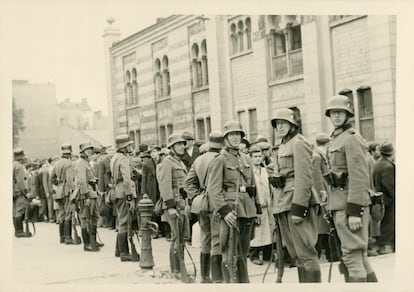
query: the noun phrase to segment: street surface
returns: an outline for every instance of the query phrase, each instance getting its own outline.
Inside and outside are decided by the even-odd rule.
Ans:
[[[152,240],[155,266],[153,270],[143,270],[139,267],[139,263],[123,262],[114,256],[116,231],[100,227],[98,231],[101,239],[105,245],[100,252],[91,252],[87,253],[83,251],[83,245],[66,245],[58,243],[58,225],[49,223],[36,223],[37,235],[32,238],[13,239],[13,279],[15,284],[47,285],[54,284],[83,284],[94,285],[117,284],[134,284],[181,283],[169,274],[169,243],[163,238]],[[376,272],[378,278],[382,285],[392,285],[395,281],[395,254],[374,257],[370,257],[370,261]],[[263,274],[266,269],[268,262],[261,266],[254,265],[249,261],[248,269],[251,283],[262,283]],[[297,283],[297,269],[286,267],[282,283]],[[199,259],[200,248],[187,246],[197,266],[197,282],[200,282]],[[332,283],[344,283],[343,277],[339,273],[337,263],[332,267]],[[323,283],[327,283],[329,267],[329,263],[322,261],[321,266]],[[276,274],[272,263],[265,280],[266,283],[275,283]],[[189,273],[193,272],[192,264],[187,254],[185,254],[186,264]],[[139,254],[141,248],[134,240]]]

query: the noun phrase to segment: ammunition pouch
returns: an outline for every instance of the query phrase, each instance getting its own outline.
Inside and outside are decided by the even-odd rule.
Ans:
[[[385,210],[383,197],[383,193],[381,192],[375,192],[371,190],[369,190],[369,194],[371,202],[370,209],[370,213],[373,220],[378,221],[382,220],[384,215]]]
[[[270,177],[269,180],[273,187],[278,188],[283,188],[285,187],[286,179],[283,175],[277,174],[273,177]]]
[[[96,181],[88,181],[88,186],[89,184],[96,193],[97,188],[96,190]]]
[[[182,188],[179,188],[179,192],[182,198],[185,199],[187,198],[187,192],[183,189],[185,188],[180,187]]]
[[[347,184],[348,176],[348,174],[344,172],[336,172],[330,171],[322,176],[324,177],[324,178],[328,184],[334,188],[345,188]]]
[[[256,196],[256,186],[247,186],[246,188],[246,192],[248,193],[251,198],[255,198]]]

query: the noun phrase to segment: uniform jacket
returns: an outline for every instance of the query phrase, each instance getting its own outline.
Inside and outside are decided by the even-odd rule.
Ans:
[[[208,177],[207,188],[208,193],[211,197],[211,201],[215,211],[219,213],[223,219],[227,214],[233,210],[236,199],[237,197],[237,217],[252,218],[257,216],[261,211],[259,201],[257,196],[253,198],[245,191],[240,187],[255,186],[254,176],[249,156],[238,151],[230,150],[225,148],[221,152],[211,163]],[[237,185],[240,185],[238,190]]]
[[[197,157],[200,156],[200,152],[198,147],[194,145],[193,146],[192,156],[191,157],[185,149],[185,151],[181,158],[181,159],[187,168],[188,171],[191,167],[191,166]]]
[[[170,154],[164,158],[161,163],[157,165],[156,173],[159,187],[160,194],[167,208],[172,208],[176,207],[176,203],[180,198],[180,193],[179,189],[183,187],[183,185],[187,172],[186,167],[182,161],[176,156],[172,154]]]
[[[364,139],[349,124],[341,128],[335,129],[331,136],[332,140],[328,153],[331,170],[334,172],[343,172],[348,174],[347,183],[344,189],[331,187],[331,191],[328,198],[328,207],[332,210],[345,210],[348,215],[361,217],[363,214],[363,209],[370,204],[369,191],[369,174]]]
[[[327,162],[327,158],[326,154],[321,152],[318,148],[313,151],[312,158],[312,172],[313,186],[318,195],[321,195],[321,191],[323,191],[328,192],[329,188],[329,186],[323,177],[323,175],[327,173],[328,171]]]
[[[275,171],[285,177],[285,188],[276,190],[273,209],[273,213],[276,214],[290,210],[292,214],[304,218],[308,214],[308,208],[312,205],[319,204],[319,197],[312,189],[312,146],[301,134],[297,134],[284,140],[281,144],[278,153],[276,164],[278,171]]]
[[[80,195],[85,196],[85,198],[97,198],[97,194],[96,192],[90,184],[89,182],[92,181],[96,181],[96,177],[94,176],[92,168],[90,164],[89,165],[89,161],[81,157],[76,161],[75,166],[75,184],[76,186],[79,190]]]
[[[34,197],[38,196],[36,186],[36,181],[37,171],[31,171],[33,172],[29,173],[27,180],[28,191],[30,195],[30,196],[34,198]]]
[[[205,188],[207,181],[206,179],[208,175],[207,173],[209,168],[210,163],[212,162],[215,157],[220,154],[216,152],[211,152],[209,151],[197,157],[192,166],[184,182],[184,188],[188,195],[190,199],[192,199],[201,193],[202,188]],[[208,211],[213,212],[213,204],[211,201],[212,199],[210,195],[207,196],[208,199],[209,209]]]
[[[44,187],[43,184],[43,174],[41,170],[39,170],[36,175],[35,178],[35,187],[37,196],[39,196],[39,198],[46,198],[45,193]]]
[[[72,161],[66,158],[61,157],[56,163],[53,168],[51,178],[50,178],[53,185],[58,185],[63,184],[63,196],[65,197],[69,196],[72,191],[73,191],[75,187],[74,182],[74,166]]]
[[[26,179],[26,172],[24,166],[19,162],[14,160],[13,165],[13,197],[17,197],[17,196],[26,194],[27,192]]]
[[[129,157],[121,153],[116,153],[111,159],[110,164],[110,168],[112,175],[113,182],[115,183],[115,194],[116,198],[121,199],[125,199],[127,195],[133,195],[134,198],[136,198],[136,194],[135,185],[131,178],[131,166]]]
[[[141,191],[141,194],[147,194],[149,197],[154,203],[159,199],[160,195],[157,178],[156,171],[157,166],[155,161],[152,158],[147,160],[145,164],[142,167]]]
[[[382,157],[374,164],[374,172],[373,174],[375,190],[383,193],[384,199],[384,205],[387,207],[393,205],[395,202],[395,167],[394,163],[387,158]]]
[[[109,190],[109,185],[111,182],[111,176],[110,163],[111,157],[110,159],[109,155],[104,155],[99,161],[97,167],[98,187],[99,191],[102,192],[108,192]]]

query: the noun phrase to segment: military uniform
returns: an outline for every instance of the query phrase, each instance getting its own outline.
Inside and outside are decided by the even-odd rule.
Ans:
[[[248,188],[255,189],[254,176],[249,156],[234,149],[230,149],[226,147],[211,163],[207,185],[207,190],[214,207],[214,211],[218,213],[223,219],[226,215],[234,210],[237,215],[237,221],[239,230],[237,231],[239,257],[237,263],[238,270],[237,280],[242,283],[249,282],[247,267],[247,257],[250,246],[250,241],[253,236],[253,230],[254,226],[253,221],[261,211],[260,204],[253,190],[249,196]],[[231,282],[228,263],[229,251],[229,240],[230,228],[224,220],[222,220],[220,230],[220,244],[224,267],[223,272],[225,282]]]
[[[16,158],[16,154],[24,156],[23,150],[17,148],[14,152],[15,156],[15,160],[13,163],[13,218],[15,230],[15,237],[26,237],[23,231],[23,215],[25,215],[25,211],[29,202],[26,196],[28,192],[26,182],[27,178],[26,175],[26,171],[24,167]]]
[[[156,174],[159,187],[160,195],[163,200],[163,209],[167,210],[174,207],[178,212],[179,219],[181,230],[181,235],[185,241],[188,241],[190,236],[189,227],[189,221],[188,217],[185,213],[186,204],[185,197],[183,190],[183,184],[187,174],[186,165],[171,151],[169,155],[167,155],[157,167]],[[171,232],[170,261],[170,267],[172,272],[176,273],[180,272],[179,258],[174,252],[174,243],[177,238],[177,233],[174,220],[168,212],[164,212],[166,219],[170,226]],[[177,139],[176,142],[184,142]],[[185,250],[181,250],[182,254]]]
[[[368,260],[367,254],[368,242],[368,229],[370,217],[369,207],[370,201],[369,194],[370,180],[366,155],[365,142],[361,135],[355,131],[350,123],[345,120],[344,124],[336,128],[331,135],[332,140],[328,152],[328,156],[332,175],[330,191],[328,198],[328,207],[332,212],[333,218],[338,235],[341,242],[342,259],[347,269],[345,276],[345,280],[351,282],[357,282],[376,281],[376,276]],[[348,118],[353,115],[347,96],[338,95],[331,98],[328,102],[328,106],[325,112],[325,116],[331,116],[330,110],[335,110],[336,112],[345,111]],[[348,216],[361,217],[361,227],[353,232],[348,225]]]
[[[219,236],[220,226],[220,219],[217,213],[213,212],[213,205],[211,195],[205,193],[207,186],[206,186],[209,167],[214,158],[219,155],[218,151],[223,147],[222,139],[222,133],[212,132],[209,138],[209,145],[210,151],[203,154],[196,159],[193,164],[184,182],[184,188],[190,199],[194,200],[195,197],[201,195],[206,195],[208,206],[208,210],[204,210],[200,211],[199,218],[201,233],[201,248],[200,261],[202,282],[211,282],[210,277],[210,264],[211,262],[212,281],[216,283],[222,282],[222,258],[220,248],[220,240]]]
[[[97,206],[96,177],[94,176],[92,168],[87,157],[82,153],[89,148],[93,148],[88,142],[84,142],[81,146],[81,156],[75,163],[75,182],[76,186],[79,190],[81,208],[80,209],[80,214],[82,238],[84,245],[84,251],[99,251],[99,246],[96,241],[98,214]]]
[[[54,194],[54,198],[57,203],[59,207],[58,215],[57,220],[59,224],[59,228],[60,242],[62,243],[71,244],[72,242],[71,232],[72,228],[71,226],[72,222],[72,211],[71,209],[73,204],[70,200],[69,197],[72,193],[75,187],[74,184],[74,167],[73,163],[70,159],[66,157],[62,157],[59,161],[57,161],[53,168],[51,179],[52,184],[56,186],[56,193]]]

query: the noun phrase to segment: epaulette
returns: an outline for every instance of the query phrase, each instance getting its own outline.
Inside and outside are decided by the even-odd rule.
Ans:
[[[213,155],[214,158],[219,156],[221,153],[222,152],[217,152],[219,153],[215,153],[214,157]]]
[[[348,131],[348,133],[353,134],[351,135],[355,134],[355,130],[352,128],[351,127]]]

